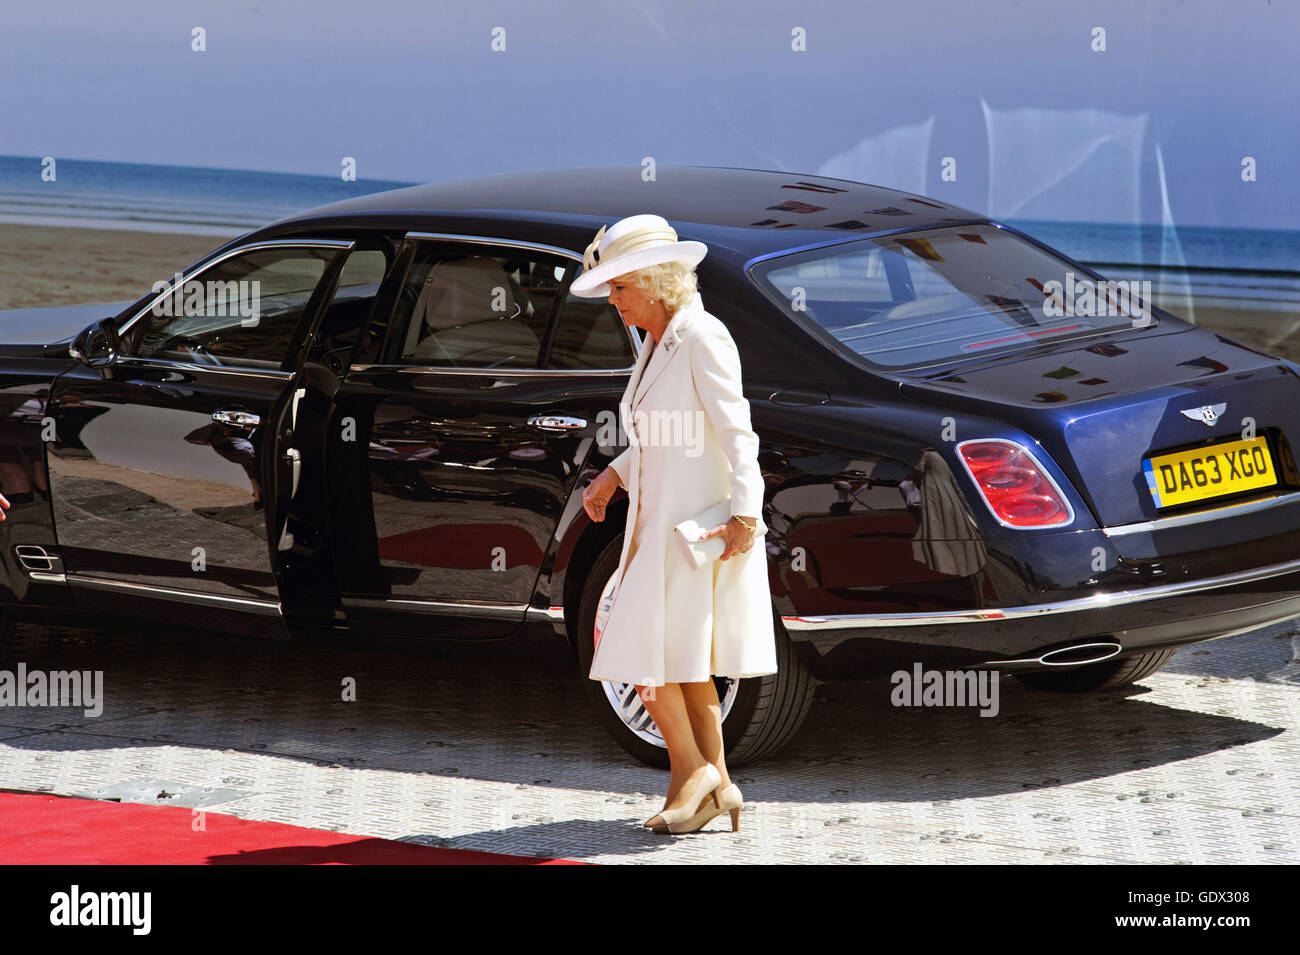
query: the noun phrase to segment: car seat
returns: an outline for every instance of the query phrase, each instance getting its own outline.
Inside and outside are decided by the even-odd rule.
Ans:
[[[495,258],[476,257],[436,263],[429,269],[409,321],[402,357],[408,361],[464,367],[533,367],[540,351],[540,339],[527,322],[532,305]],[[497,303],[504,307],[499,311],[493,308]]]

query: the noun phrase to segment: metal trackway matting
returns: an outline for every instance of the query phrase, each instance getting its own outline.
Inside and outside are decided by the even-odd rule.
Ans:
[[[604,732],[589,709],[567,650],[550,633],[423,653],[322,649],[187,632],[82,630],[21,624],[0,658],[0,668],[103,670],[104,713],[90,719],[78,708],[0,707],[0,788],[71,794],[109,793],[112,785],[148,783],[226,797],[212,810],[242,817],[469,849],[600,862],[1091,863],[1297,863],[1300,857],[1300,642],[1293,622],[1182,649],[1166,669],[1117,694],[1059,695],[1026,690],[1010,677],[1001,678],[999,715],[982,719],[974,709],[894,708],[888,683],[824,686],[798,738],[779,756],[734,772],[748,802],[735,835],[725,814],[696,836],[659,836],[639,826],[662,807],[668,774],[633,762]],[[356,702],[342,700],[345,679],[356,680]]]

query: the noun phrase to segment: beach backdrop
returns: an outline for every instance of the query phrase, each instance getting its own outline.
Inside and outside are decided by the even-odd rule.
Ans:
[[[347,182],[330,177],[203,168],[70,160],[59,163],[59,188],[40,181],[40,158],[0,156],[0,309],[134,300],[144,294],[156,279],[169,277],[229,238],[295,212],[353,196],[412,185],[408,182],[365,180]],[[1267,229],[1006,219],[1013,225],[1110,277],[1150,279],[1157,303],[1179,316],[1214,328],[1256,346],[1300,361],[1300,230]],[[1178,249],[1177,261],[1169,262],[1171,243]]]
[[[942,198],[1016,226],[1114,278],[1150,278],[1159,304],[1182,317],[1292,358],[1300,315],[1300,128],[1289,116],[1300,90],[1292,49],[1300,30],[1300,4],[1255,0],[1226,4],[1210,0],[922,0],[880,9],[849,0],[807,0],[795,8],[762,0],[737,17],[731,5],[665,0],[449,5],[410,0],[283,2],[171,0],[63,0],[9,9],[0,39],[0,308],[131,300],[223,241],[282,216],[347,197],[407,185],[542,168],[606,165],[700,164],[774,169],[870,182]]]

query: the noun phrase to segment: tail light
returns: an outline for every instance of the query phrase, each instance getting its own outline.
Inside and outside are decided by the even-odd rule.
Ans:
[[[957,445],[957,452],[991,511],[1002,525],[1016,528],[1058,526],[1070,523],[1073,518],[1072,510],[1060,489],[1027,449],[1017,443],[1003,439],[965,441]]]

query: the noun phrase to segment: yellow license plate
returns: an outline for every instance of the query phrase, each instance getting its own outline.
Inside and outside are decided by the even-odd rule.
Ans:
[[[1266,441],[1262,436],[1249,440],[1236,440],[1206,447],[1156,456],[1142,461],[1148,486],[1158,509],[1275,485],[1278,479]]]

